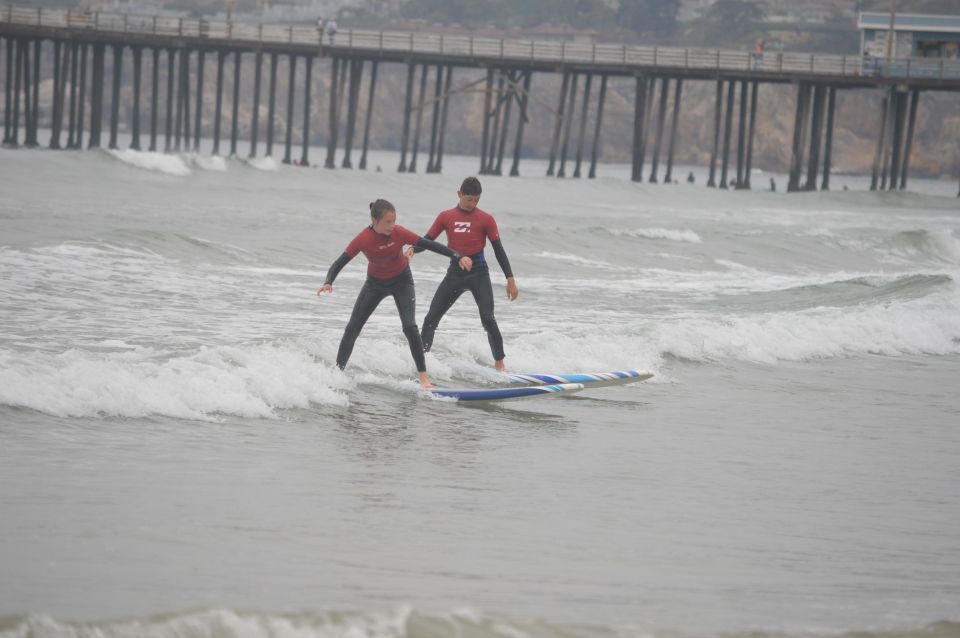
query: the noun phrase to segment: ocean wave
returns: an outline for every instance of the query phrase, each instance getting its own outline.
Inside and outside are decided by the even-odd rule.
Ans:
[[[610,264],[609,262],[593,259],[586,258],[578,255],[567,253],[559,253],[546,251],[542,251],[535,254],[536,258],[547,259],[564,262],[580,266],[616,271],[624,271],[632,269]]]
[[[662,239],[676,242],[695,243],[703,243],[701,238],[695,231],[684,229],[648,228],[624,229],[611,228],[613,229],[605,229],[614,236],[647,239]]]
[[[139,151],[131,149],[106,150],[109,155],[123,163],[144,170],[180,177],[185,177],[193,174],[191,167],[205,171],[226,172],[228,168],[226,159],[218,155],[209,156],[191,152],[177,153],[173,154],[150,151]],[[251,160],[245,163],[256,169],[266,171],[274,171],[278,170],[276,162],[270,157]]]
[[[232,343],[250,331],[248,326],[227,324],[214,334],[194,333],[175,324],[149,347],[131,330],[118,331],[113,337],[59,351],[8,331],[7,345],[0,349],[0,404],[66,417],[144,417],[156,415],[214,421],[228,415],[255,418],[283,418],[284,411],[351,404],[353,393],[371,385],[411,395],[417,390],[408,347],[388,312],[372,318],[344,374],[333,365],[343,323],[312,326],[309,338],[293,337],[264,342]],[[657,317],[597,307],[576,324],[546,313],[517,330],[505,330],[509,367],[521,372],[560,372],[647,369],[658,375],[666,357],[705,363],[736,361],[765,364],[867,355],[960,355],[960,298],[936,280],[896,281],[877,287],[865,283],[848,285],[897,296],[894,301],[841,307],[819,305],[794,311],[692,310]],[[474,321],[451,321],[438,337],[427,360],[433,382],[442,387],[465,387],[503,383],[493,371],[486,335]],[[895,287],[934,286],[941,290],[905,301]],[[305,318],[297,315],[276,325],[303,326]],[[161,322],[148,333],[158,336],[167,324]]]
[[[688,318],[654,326],[654,340],[664,353],[695,361],[713,361],[729,359],[761,363],[775,363],[779,361],[800,361],[869,354],[893,356],[912,355],[943,355],[960,353],[960,307],[955,296],[935,295],[915,300],[891,304],[858,305],[851,308],[819,306],[795,312],[754,313],[740,316]]]
[[[919,229],[899,232],[888,239],[882,247],[896,257],[913,261],[918,258],[929,258],[950,264],[960,264],[960,239],[949,229],[929,230]]]
[[[934,280],[918,284],[938,286],[938,291],[911,299],[836,307],[817,305],[793,311],[770,311],[739,308],[719,312],[714,303],[702,311],[685,310],[661,316],[635,316],[612,309],[597,308],[582,316],[579,323],[566,322],[564,313],[543,314],[535,326],[525,325],[526,333],[514,336],[505,330],[509,366],[515,371],[536,372],[618,369],[629,368],[646,369],[659,374],[665,356],[703,363],[734,361],[765,364],[856,356],[950,355],[960,353],[960,297]],[[433,352],[445,360],[481,361],[490,356],[482,331],[459,331],[435,340]],[[895,282],[886,290],[911,283]]]
[[[863,304],[895,302],[921,298],[938,291],[947,289],[955,282],[951,276],[943,273],[913,273],[909,274],[871,274],[785,287],[781,289],[752,291],[748,294],[723,295],[710,302],[727,308],[772,309],[792,311],[823,306],[846,307]]]
[[[702,239],[695,231],[688,229],[672,229],[660,227],[625,228],[607,226],[591,226],[584,228],[565,226],[558,226],[546,228],[542,225],[529,226],[520,225],[509,227],[510,234],[528,234],[539,240],[547,229],[553,235],[581,238],[585,232],[600,238],[607,238],[611,236],[620,238],[635,239],[665,240],[670,242],[689,243],[702,243]],[[503,223],[500,229],[507,228]]]
[[[148,151],[138,151],[130,149],[122,150],[108,150],[109,155],[126,164],[146,170],[174,176],[189,176],[191,172],[187,164],[181,156]]]
[[[346,405],[348,400],[344,392],[353,382],[331,365],[321,363],[303,346],[288,341],[242,346],[217,346],[181,355],[172,355],[141,347],[110,351],[72,349],[59,353],[0,350],[0,403],[65,417],[141,417],[159,415],[198,420],[216,419],[220,414],[256,418],[277,418],[279,410],[320,405]]]
[[[228,170],[226,161],[223,157],[216,155],[209,156],[192,153],[186,156],[193,165],[203,170],[219,172],[225,172]]]
[[[275,172],[279,171],[279,165],[273,157],[267,156],[268,157],[253,158],[245,160],[246,164],[252,168],[263,171],[271,172]]]
[[[712,634],[584,623],[580,624],[518,619],[503,615],[466,609],[455,610],[445,613],[426,613],[403,607],[392,611],[382,612],[333,611],[274,614],[218,609],[113,620],[76,622],[58,620],[46,615],[23,615],[0,618],[0,638],[24,638],[31,635],[50,638],[207,638],[214,636],[225,638],[355,638],[431,638],[437,636],[469,636],[473,638],[709,638]],[[919,626],[888,629],[867,629],[783,631],[748,630],[723,632],[724,638],[955,638],[960,637],[960,622],[943,620]]]

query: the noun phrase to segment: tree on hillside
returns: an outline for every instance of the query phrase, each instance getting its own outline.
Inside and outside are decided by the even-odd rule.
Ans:
[[[529,27],[544,24],[564,24],[577,27],[603,29],[613,26],[614,13],[604,0],[526,0],[519,2],[512,0],[408,0],[400,9],[401,16],[445,24],[458,24],[464,26],[496,25],[503,28],[514,27]]]
[[[753,0],[718,0],[706,11],[706,19],[711,22],[731,26],[738,23],[751,22],[757,22],[763,18],[764,12],[760,3]]]
[[[604,0],[527,0],[523,2],[513,2],[509,0],[503,0],[504,8],[508,14],[521,16],[522,26],[534,26],[547,23],[558,24],[565,24],[576,27],[601,29],[612,27],[614,22],[614,15],[612,10]]]
[[[470,0],[469,2],[461,0],[409,0],[400,8],[400,14],[405,17],[421,19],[444,24],[476,25],[489,24],[495,22],[495,0]]]
[[[745,42],[754,33],[764,16],[765,8],[762,3],[754,0],[717,0],[708,10],[705,15],[705,20],[707,27],[707,37],[714,44],[721,45]]]
[[[676,32],[679,3],[674,0],[621,0],[617,12],[617,23],[623,28],[641,34],[652,36],[661,40],[669,39]]]

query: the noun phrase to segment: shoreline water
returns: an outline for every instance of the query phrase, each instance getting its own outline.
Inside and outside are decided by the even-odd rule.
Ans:
[[[297,165],[287,165],[282,162],[282,146],[278,146],[275,155],[249,158],[250,140],[238,140],[237,156],[228,153],[213,155],[203,151],[162,152],[136,151],[130,148],[131,135],[127,132],[119,132],[117,150],[107,148],[51,151],[42,144],[35,148],[18,148],[0,147],[0,153],[52,153],[79,156],[91,153],[106,154],[125,164],[150,171],[177,176],[186,176],[195,171],[223,172],[246,167],[268,172],[276,172],[287,167],[328,173],[417,175],[396,172],[401,157],[399,150],[370,149],[367,170],[335,168],[331,170],[324,167],[322,158],[326,156],[326,146],[312,145],[308,147],[310,166],[299,166],[303,145],[294,147],[292,155]],[[832,170],[831,189],[786,193],[788,174],[755,166],[751,172],[751,189],[739,192],[770,192],[770,177],[775,180],[776,192],[793,197],[807,196],[815,193],[866,192],[876,195],[903,194],[907,193],[954,197],[960,196],[960,189],[954,176],[910,176],[906,190],[870,191],[871,174]],[[558,178],[545,175],[549,162],[544,158],[522,156],[519,178],[541,178],[566,182],[590,182],[607,178],[617,178],[642,188],[657,188],[670,186],[661,179],[659,183],[648,182],[646,171],[641,182],[630,182],[631,168],[630,163],[598,162],[596,178]],[[692,173],[694,178],[693,186],[706,187],[710,166],[678,163],[673,166],[673,185],[688,185],[687,176]],[[444,172],[466,169],[469,174],[477,174],[479,158],[448,153],[445,158],[449,166]],[[212,139],[201,138],[200,149],[212,148]],[[38,132],[39,139],[47,139],[51,132],[42,127]],[[505,174],[500,176],[486,175],[487,179],[514,179]],[[716,181],[720,183],[721,167],[719,160],[716,167]],[[737,171],[734,166],[728,173],[728,179],[735,180]],[[567,163],[571,170],[576,160],[568,157]],[[736,190],[732,185],[729,189],[711,189],[719,192]],[[443,178],[442,174],[426,175],[426,177]]]

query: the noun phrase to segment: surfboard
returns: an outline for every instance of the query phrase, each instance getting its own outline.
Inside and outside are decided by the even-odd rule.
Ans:
[[[646,380],[654,376],[652,373],[630,370],[615,371],[594,373],[571,373],[557,374],[535,373],[508,373],[507,376],[512,384],[527,387],[536,387],[545,384],[556,384],[577,383],[589,388],[593,388],[627,384]]]
[[[584,385],[580,383],[551,383],[549,384],[471,389],[444,389],[434,388],[428,391],[435,396],[445,398],[452,398],[462,402],[503,401],[546,396],[555,396],[563,394],[571,394],[584,389]]]

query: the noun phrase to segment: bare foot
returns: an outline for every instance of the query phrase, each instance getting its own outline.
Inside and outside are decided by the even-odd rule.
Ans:
[[[428,390],[435,388],[430,381],[427,372],[419,372],[419,381],[422,389]]]
[[[505,372],[505,365],[503,360],[499,360],[495,360],[495,369],[500,372]]]

